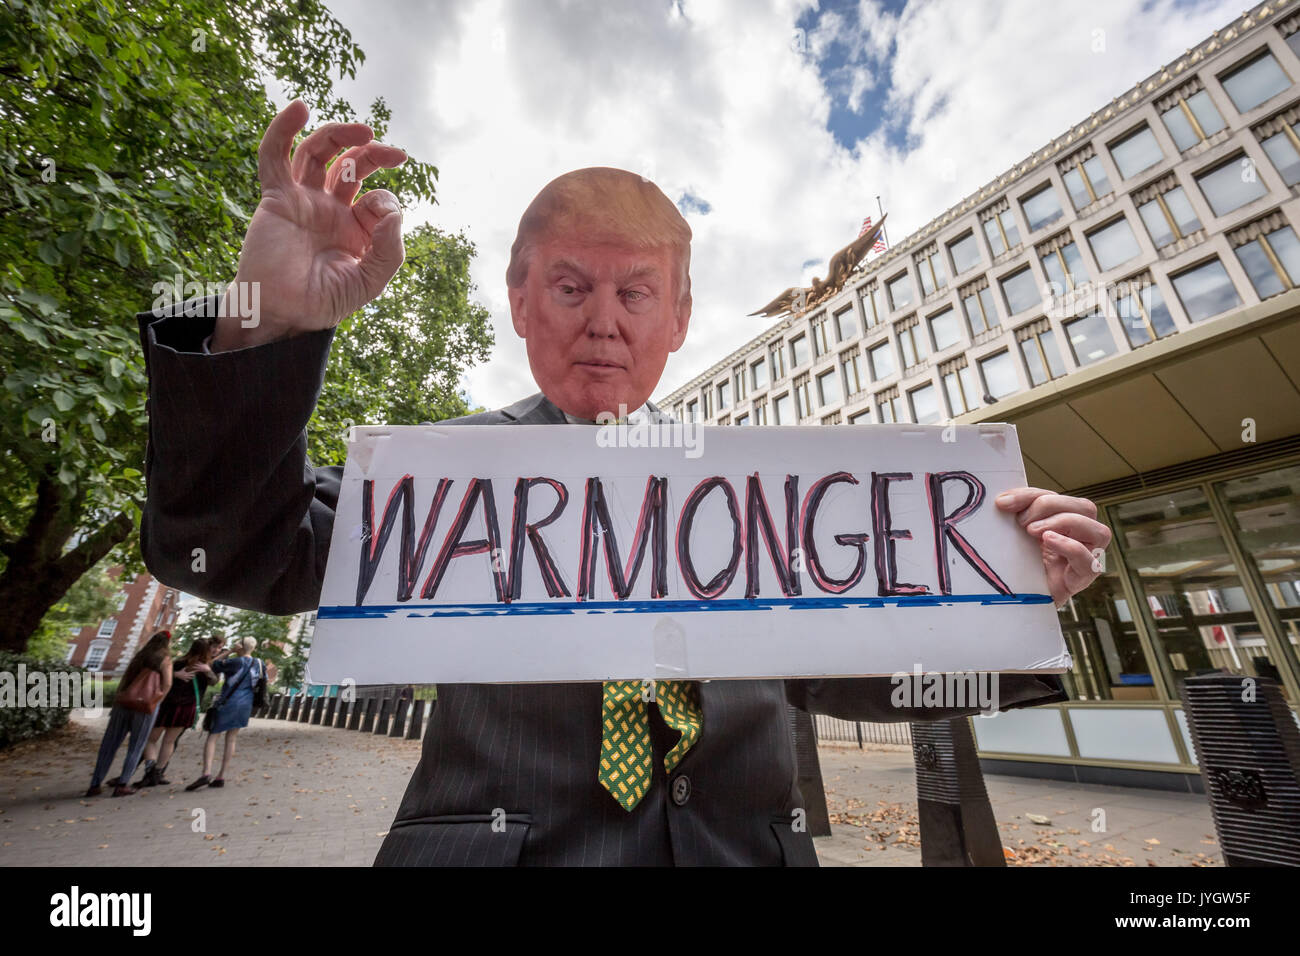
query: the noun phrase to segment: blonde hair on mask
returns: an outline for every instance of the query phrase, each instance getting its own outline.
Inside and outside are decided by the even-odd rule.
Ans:
[[[508,288],[518,288],[525,284],[537,244],[557,236],[575,236],[589,242],[610,241],[641,249],[669,248],[674,254],[678,270],[676,278],[677,304],[679,309],[691,299],[689,274],[691,230],[681,213],[656,185],[633,172],[609,167],[591,167],[566,173],[549,182],[530,203],[520,220],[517,236],[512,246],[506,277]]]

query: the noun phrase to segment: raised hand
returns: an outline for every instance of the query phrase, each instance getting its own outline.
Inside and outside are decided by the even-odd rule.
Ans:
[[[210,348],[215,352],[252,346],[306,332],[330,328],[380,294],[402,263],[401,214],[395,195],[384,189],[371,190],[356,200],[362,181],[378,169],[399,166],[407,157],[402,150],[376,142],[369,126],[357,123],[325,123],[292,148],[294,136],[306,125],[309,110],[301,101],[293,101],[272,120],[259,146],[258,174],[263,194],[245,235],[235,282],[227,291],[226,306],[216,325]],[[256,301],[258,314],[250,318],[236,306]],[[254,282],[259,284],[256,299],[247,291]]]
[[[1015,514],[1020,525],[1028,534],[1039,539],[1045,569],[1051,594],[1056,605],[1060,607],[1072,596],[1087,588],[1102,571],[1096,554],[1110,544],[1112,533],[1106,525],[1096,520],[1098,510],[1092,500],[1057,494],[1039,488],[1024,487],[1004,491],[994,501],[1000,509]]]

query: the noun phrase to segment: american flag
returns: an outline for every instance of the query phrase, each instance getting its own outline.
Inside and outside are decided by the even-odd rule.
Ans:
[[[882,233],[877,238],[872,247],[872,252],[883,252],[886,248],[885,240]],[[859,233],[859,238],[871,229],[872,220],[869,215],[863,221],[862,227]]]

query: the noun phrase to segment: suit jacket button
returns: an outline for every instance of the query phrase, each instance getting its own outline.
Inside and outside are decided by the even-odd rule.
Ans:
[[[685,775],[679,775],[673,780],[672,787],[672,798],[675,804],[679,806],[685,805],[689,801],[691,790],[691,783],[689,778]]]

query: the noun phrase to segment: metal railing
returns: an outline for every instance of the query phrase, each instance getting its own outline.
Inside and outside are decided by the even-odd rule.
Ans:
[[[848,721],[820,714],[813,715],[815,731],[819,742],[839,742],[856,743],[860,746],[866,743],[899,745],[910,747],[912,743],[909,723],[904,722],[890,723],[858,722]]]

